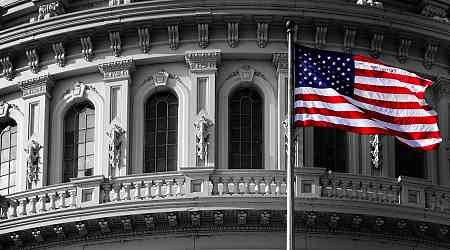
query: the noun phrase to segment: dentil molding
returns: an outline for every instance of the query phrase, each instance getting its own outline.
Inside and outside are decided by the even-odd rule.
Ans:
[[[186,51],[185,54],[185,59],[188,66],[191,72],[197,72],[216,71],[217,69],[217,64],[220,63],[221,57],[221,51],[217,49],[215,50],[206,50]]]
[[[48,75],[37,76],[39,77],[32,78],[18,82],[19,87],[22,91],[23,95],[22,97],[25,99],[44,94],[48,95],[50,98],[50,92],[53,86],[54,86],[54,82],[50,75],[46,74]]]
[[[135,64],[133,59],[131,58],[125,58],[127,59],[113,61],[104,63],[98,65],[99,70],[103,75],[104,80],[107,81],[112,81],[117,80],[128,79],[131,77],[131,73],[135,70]]]

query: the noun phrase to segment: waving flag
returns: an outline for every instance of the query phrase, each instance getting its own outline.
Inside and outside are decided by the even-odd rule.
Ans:
[[[442,140],[437,124],[437,113],[426,104],[424,97],[425,90],[432,82],[405,70],[385,65],[369,57],[314,49],[296,45],[294,54],[295,66],[295,97],[294,102],[295,116],[294,121],[296,126],[312,126],[333,127],[363,134],[381,134],[392,135],[413,148],[424,150],[431,150],[436,148]]]

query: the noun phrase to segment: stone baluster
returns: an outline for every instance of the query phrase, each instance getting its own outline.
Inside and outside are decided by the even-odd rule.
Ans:
[[[166,185],[166,197],[170,197],[173,196],[173,192],[172,187],[173,189],[174,180],[170,179],[165,181]]]
[[[271,187],[270,182],[271,184],[271,179],[269,177],[265,177],[264,182],[265,180],[265,187],[264,191],[265,195],[270,195],[271,193]]]
[[[29,212],[30,214],[34,214],[36,213],[36,209],[37,201],[36,196],[33,196],[29,198]]]
[[[280,189],[281,195],[286,196],[287,194],[287,188],[286,179],[284,178],[282,178],[280,186]],[[294,186],[296,186],[295,184],[294,182]]]
[[[218,195],[222,196],[223,195],[225,190],[224,191],[225,186],[222,180],[223,180],[222,178],[217,178],[216,180],[218,181],[216,183],[217,187],[217,191]]]
[[[56,208],[56,193],[49,193],[48,196],[49,196],[49,200],[50,204],[48,205],[50,205],[49,210],[55,210]]]
[[[114,194],[113,201],[120,201],[121,199],[120,194],[121,188],[121,184],[119,183],[115,183],[114,185],[113,183],[112,189],[114,190]]]
[[[253,179],[251,192],[255,194],[259,194],[260,192],[260,188],[261,178],[259,177],[254,177]]]
[[[67,195],[66,191],[61,191],[57,193],[59,197],[59,208],[65,208],[67,207],[66,203],[66,199]]]
[[[162,194],[161,195],[161,191],[162,181],[160,180],[156,180],[158,181],[154,181],[155,191],[155,196],[156,198],[160,198]]]
[[[11,211],[9,215],[9,217],[13,218],[16,217],[17,217],[17,212],[18,202],[16,200],[12,200],[10,204],[10,208],[9,210]]]
[[[279,182],[278,178],[274,178],[274,182],[276,186],[275,187],[275,194],[276,196],[280,196],[281,195],[280,180]]]
[[[239,186],[239,193],[242,194],[248,194],[248,184],[250,180],[249,179],[251,178],[245,177],[240,179],[238,184]]]
[[[176,181],[176,187],[175,194],[178,198],[179,197],[183,195],[183,190],[184,180],[182,179],[178,179],[174,181]],[[207,192],[210,193],[211,193],[211,191]],[[208,188],[210,189],[209,186]]]
[[[76,189],[71,189],[73,190],[69,190],[70,200],[70,204],[68,205],[72,208],[75,208],[77,205],[77,193]],[[109,194],[108,192],[108,196],[109,198]]]
[[[39,210],[38,208],[39,213],[42,213],[46,211],[46,206],[47,196],[44,194],[38,196],[39,200],[38,199],[39,206]]]
[[[348,199],[352,199],[352,188],[351,190],[352,181],[350,180],[344,180],[342,184],[343,193],[345,198]]]
[[[111,202],[111,190],[112,188],[110,183],[106,183],[102,185],[103,195],[104,195],[103,200],[104,203],[108,203]]]
[[[153,184],[152,181],[144,181],[145,191],[145,198],[147,199],[151,199],[152,197],[152,188]]]
[[[392,188],[392,192],[393,200],[392,198],[393,203],[398,204],[400,201],[400,186],[398,185],[394,185]]]
[[[134,195],[134,200],[141,200],[143,198],[142,195],[142,189],[143,185],[142,181],[139,181],[134,183],[135,190]]]
[[[240,193],[239,186],[240,178],[238,177],[234,177],[233,179],[232,177],[233,187],[233,195],[239,195]]]
[[[235,183],[234,185],[232,177],[230,177],[228,182],[227,183],[227,190],[228,194],[232,195],[235,191],[234,188],[235,190]]]
[[[123,200],[131,200],[131,190],[132,184],[130,183],[125,183],[123,184],[124,194],[125,192]]]
[[[21,209],[19,214],[20,216],[24,216],[27,215],[27,199],[25,198],[23,198],[19,200],[19,205]]]
[[[274,178],[271,178],[270,187],[272,197],[273,196],[275,196],[279,190],[277,190],[277,185]]]

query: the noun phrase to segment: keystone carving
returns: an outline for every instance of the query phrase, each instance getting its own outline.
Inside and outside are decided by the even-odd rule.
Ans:
[[[199,46],[204,49],[208,47],[209,43],[209,24],[207,23],[199,23],[198,26],[198,38]]]
[[[30,187],[32,186],[30,185],[37,183],[39,180],[40,170],[39,166],[40,160],[40,151],[42,147],[39,143],[34,140],[31,139],[28,143],[27,147],[24,151],[26,152],[27,176],[27,182]]]
[[[118,31],[111,31],[110,33],[109,31],[110,47],[112,50],[114,56],[119,57],[121,53],[122,47],[121,43],[120,32]]]
[[[95,90],[95,88],[94,87],[83,82],[75,82],[71,88],[66,89],[63,95],[65,99],[78,98],[79,98],[83,97],[86,91],[91,90]]]
[[[168,80],[170,75],[168,72],[164,71],[159,71],[154,74],[152,78],[153,78],[154,84],[157,86],[163,86],[167,85]]]
[[[369,142],[370,148],[370,152],[369,150],[371,161],[372,167],[376,168],[377,170],[381,165],[381,146],[380,135],[370,135]]]
[[[134,60],[131,58],[115,61],[100,64],[98,67],[100,72],[104,75],[104,80],[115,80],[126,79],[130,78],[132,71],[134,71],[135,67]]]
[[[249,82],[253,81],[253,78],[255,73],[255,69],[251,67],[248,65],[242,67],[238,70],[240,78],[242,81],[246,81]]]
[[[120,168],[121,166],[122,152],[122,148],[125,132],[117,123],[113,122],[111,125],[110,129],[105,133],[108,137],[108,145],[109,167],[111,168]]]
[[[437,42],[433,41],[429,41],[426,45],[425,50],[423,61],[425,68],[430,69],[431,69],[434,63],[436,54],[439,48],[439,44]]]
[[[85,36],[87,37],[82,37],[80,38],[81,44],[81,48],[82,46],[81,52],[83,55],[86,61],[90,61],[92,58],[94,54],[94,50],[92,41],[90,36]]]
[[[25,50],[29,68],[30,68],[31,72],[36,74],[39,70],[39,56],[38,52],[36,48],[31,48]]]
[[[383,3],[378,1],[368,0],[357,0],[356,3],[358,5],[373,7],[379,8],[383,8]]]
[[[145,27],[141,27],[139,28],[138,29],[139,47],[141,48],[144,53],[146,53],[149,51],[150,47],[150,33],[149,28]]]
[[[196,142],[196,148],[197,156],[198,156],[200,160],[207,162],[208,158],[208,147],[209,143],[210,131],[209,131],[213,124],[212,120],[207,119],[205,113],[202,109],[202,111],[200,111],[199,119],[195,122],[194,123]]]
[[[199,50],[197,51],[186,51],[185,55],[185,59],[191,72],[198,72],[213,71],[217,70],[217,64],[220,62],[221,58],[221,54],[220,50]]]
[[[32,0],[33,3],[38,6],[38,13],[37,17],[30,20],[31,22],[45,20],[50,18],[54,16],[60,15],[65,13],[64,5],[65,1],[63,0]]]
[[[326,41],[327,35],[328,25],[325,23],[317,23],[315,27],[315,47],[319,49],[320,49],[326,46],[326,45],[327,39]]]
[[[52,48],[55,55],[54,57],[55,59],[56,64],[60,67],[64,67],[65,65],[65,49],[62,42],[57,42],[52,44]]]
[[[271,17],[256,17],[255,20],[257,24],[257,43],[258,47],[263,48],[264,48],[267,46],[269,39],[269,24],[271,21]]]
[[[50,96],[50,92],[52,88],[54,85],[54,83],[52,79],[49,75],[45,75],[29,79],[22,81],[21,80],[18,84],[21,89],[23,94],[23,98],[28,98],[36,96],[43,94]]]
[[[372,36],[371,42],[370,45],[370,55],[375,58],[377,58],[381,55],[382,51],[382,47],[384,38],[384,34],[380,32],[375,32]]]
[[[398,52],[397,56],[399,61],[404,64],[407,60],[409,56],[409,49],[412,43],[412,40],[410,39],[405,38],[401,38],[399,43]]]
[[[5,56],[1,58],[0,59],[0,65],[2,69],[2,74],[7,80],[11,81],[14,77],[14,70],[11,58],[9,57],[11,56]]]
[[[233,48],[237,47],[237,46],[239,42],[239,25],[240,17],[229,17],[225,20],[227,24],[227,42],[230,47]]]
[[[356,33],[357,32],[356,27],[348,25],[345,26],[344,43],[344,52],[349,54],[353,52],[352,51],[355,45]]]
[[[169,48],[172,50],[176,50],[178,48],[180,39],[179,32],[179,25],[177,24],[171,24],[173,25],[168,25]]]

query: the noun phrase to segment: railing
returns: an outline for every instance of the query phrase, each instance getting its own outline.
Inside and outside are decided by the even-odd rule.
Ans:
[[[59,184],[6,196],[7,202],[2,202],[2,219],[11,219],[86,207],[99,206],[106,204],[169,199],[177,199],[197,197],[270,197],[286,197],[286,178],[285,171],[269,170],[216,170],[204,173],[194,172],[133,175],[108,179],[101,176],[96,176],[71,180],[69,183]],[[325,200],[337,200],[360,201],[389,205],[413,207],[439,213],[450,213],[450,188],[433,185],[427,180],[404,177],[397,179],[378,177],[363,176],[341,173],[327,173],[323,168],[298,168],[295,172],[295,194],[297,198],[313,198]]]

